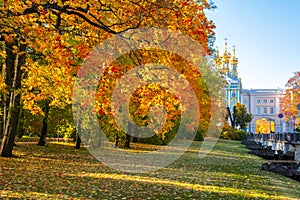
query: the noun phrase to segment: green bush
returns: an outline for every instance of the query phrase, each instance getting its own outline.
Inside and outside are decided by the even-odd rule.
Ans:
[[[221,140],[222,139],[239,140],[240,141],[247,139],[247,132],[243,130],[237,130],[232,128],[229,124],[225,124],[223,128],[223,130],[220,136]]]
[[[223,139],[232,139],[231,136],[233,135],[234,129],[227,123],[226,123],[223,128],[222,133],[221,131],[220,138]]]
[[[55,127],[55,132],[58,137],[62,137],[63,139],[67,141],[69,138],[73,138],[75,133],[75,127],[74,125],[70,123],[65,123],[67,124],[60,124]]]
[[[220,138],[224,139],[237,140],[242,141],[246,139],[247,139],[247,132],[246,132],[242,130],[237,130],[233,131],[225,131],[221,133]]]
[[[241,140],[242,141],[246,139],[247,139],[248,134],[247,133],[246,131],[242,130],[237,130],[233,133],[235,133],[236,136],[237,134],[236,138],[237,136],[237,140]]]

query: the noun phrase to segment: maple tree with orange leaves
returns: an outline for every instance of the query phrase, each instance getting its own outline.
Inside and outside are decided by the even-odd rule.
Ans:
[[[21,100],[25,108],[31,110],[33,114],[41,113],[47,122],[47,114],[52,107],[62,107],[71,103],[70,99],[75,76],[82,61],[95,46],[113,35],[137,28],[144,27],[157,27],[180,31],[200,43],[204,50],[204,54],[208,55],[214,27],[213,22],[207,19],[204,10],[211,8],[211,3],[205,0],[197,1],[180,0],[176,1],[150,1],[142,0],[137,2],[133,1],[109,0],[103,2],[94,0],[75,1],[71,0],[45,1],[47,0],[21,1],[3,0],[1,4],[0,24],[1,28],[0,39],[3,47],[0,53],[2,60],[2,80],[0,85],[3,92],[3,131],[0,152],[2,156],[12,157],[13,143],[17,128]]]
[[[299,121],[297,121],[299,115],[297,114],[300,112],[297,107],[298,104],[300,104],[300,72],[294,72],[294,75],[287,81],[286,85],[287,89],[285,91],[283,95],[280,99],[280,105],[281,113],[284,114],[284,119],[285,121],[292,120],[296,120],[295,123],[300,123]]]

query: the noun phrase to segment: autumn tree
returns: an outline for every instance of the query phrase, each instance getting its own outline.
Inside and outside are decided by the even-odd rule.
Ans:
[[[234,106],[233,111],[233,120],[235,124],[235,125],[240,127],[240,129],[244,129],[247,128],[247,123],[251,122],[252,118],[252,115],[248,113],[247,114],[247,110],[244,104],[238,103],[237,102]]]
[[[299,95],[300,85],[300,72],[294,72],[293,78],[292,76],[288,81],[287,80],[286,86],[293,89],[294,93],[298,93]]]
[[[295,72],[293,76],[287,81],[286,85],[287,89],[285,91],[283,95],[280,99],[280,107],[281,111],[284,115],[285,120],[295,119],[298,117],[298,113],[297,106],[299,104],[300,100],[300,72]]]
[[[45,145],[45,139],[47,132],[47,126],[49,114],[52,109],[62,109],[71,104],[71,94],[77,66],[81,63],[81,55],[78,56],[79,52],[82,53],[80,49],[84,48],[86,52],[89,50],[89,46],[83,46],[84,44],[78,40],[75,40],[76,36],[71,38],[70,35],[72,34],[63,32],[58,36],[58,39],[44,37],[44,41],[48,41],[52,45],[47,45],[46,51],[39,51],[35,50],[32,54],[28,56],[27,61],[23,68],[24,75],[22,82],[22,87],[23,93],[22,98],[25,109],[29,110],[33,114],[39,114],[43,116],[43,122],[39,145]],[[44,46],[46,44],[40,44]]]
[[[199,42],[207,54],[209,51],[209,38],[212,38],[214,26],[212,22],[207,20],[203,9],[209,9],[211,5],[206,1],[169,1],[165,0],[161,1],[148,1],[144,0],[136,2],[130,1],[117,0],[101,2],[95,0],[73,1],[47,1],[43,0],[29,1],[18,1],[7,0],[2,3],[0,18],[0,38],[3,43],[4,50],[1,54],[4,60],[2,67],[4,74],[5,91],[3,93],[4,108],[3,113],[3,136],[0,151],[2,156],[11,156],[16,129],[18,122],[21,94],[23,94],[21,82],[22,77],[25,77],[40,67],[45,67],[45,73],[55,72],[55,65],[62,67],[61,70],[72,71],[67,68],[76,67],[78,63],[75,62],[74,53],[79,58],[84,59],[88,51],[98,43],[103,41],[112,35],[118,34],[134,28],[155,26],[179,30]],[[24,96],[25,106],[40,110],[44,114],[48,109],[47,105],[56,100],[55,96],[55,92],[48,95],[41,95],[43,91],[43,86],[35,86],[31,88],[27,85],[27,91],[31,92],[35,90],[39,90],[33,96]],[[53,79],[41,84],[57,84],[63,79],[53,80],[57,79],[56,72]],[[44,111],[34,102],[42,101],[46,102]],[[74,46],[71,41],[74,38],[80,42]],[[33,54],[41,58],[33,59],[29,54]],[[72,78],[67,78],[69,85],[72,85]],[[70,94],[69,86],[65,93]],[[67,56],[62,57],[62,53]]]
[[[178,97],[175,97],[169,89],[162,87],[158,84],[150,83],[136,89],[132,94],[130,101],[130,109],[129,109],[131,116],[136,124],[140,126],[145,126],[152,123],[149,115],[150,107],[160,105],[165,108],[166,114],[166,119],[162,118],[157,121],[153,122],[153,128],[159,136],[160,138],[165,139],[169,131],[173,129],[180,120],[181,106],[180,108]],[[96,105],[96,109],[99,115],[100,120],[103,125],[111,124],[107,127],[113,128],[106,131],[106,133],[111,135],[113,132],[120,136],[120,129],[118,132],[118,127],[113,118],[113,111],[111,103],[112,92],[122,75],[126,74],[132,67],[131,65],[124,66],[124,60],[119,63],[115,62],[107,71],[100,81],[100,86],[96,94],[97,98]],[[166,52],[156,52],[152,54],[150,58],[146,56],[143,60],[144,64],[151,63],[153,58],[156,63],[160,63],[162,65],[156,67],[160,70],[159,79],[171,81],[174,84],[179,88],[184,86],[180,79],[174,80],[170,77],[170,72],[163,68],[162,66],[172,66],[186,76],[186,77],[193,85],[199,98],[199,102],[208,106],[208,99],[203,97],[202,87],[199,83],[201,80],[201,76],[181,58],[173,56]],[[139,76],[145,76],[150,80],[155,79],[156,73],[146,75],[146,71],[150,71],[154,69],[150,67],[145,67],[145,71],[139,71]],[[130,77],[125,85],[130,85],[130,82],[135,82],[131,75]],[[126,144],[129,145],[129,138],[127,134]],[[145,56],[150,52],[143,52]],[[129,54],[126,58],[122,59],[129,59]],[[118,93],[123,96],[125,94]],[[160,116],[158,113],[156,116]],[[192,118],[195,116],[189,116]],[[205,121],[203,116],[203,122]]]

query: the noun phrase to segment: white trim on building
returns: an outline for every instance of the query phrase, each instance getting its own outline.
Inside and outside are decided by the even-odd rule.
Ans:
[[[282,119],[279,119],[278,115],[280,112],[280,97],[283,95],[284,91],[283,89],[252,89],[248,90],[243,88],[242,93],[242,102],[247,108],[247,112],[252,114],[253,118],[251,122],[248,125],[248,132],[255,133],[256,124],[256,120],[264,118],[275,123],[275,132],[279,133],[284,131],[284,123]]]

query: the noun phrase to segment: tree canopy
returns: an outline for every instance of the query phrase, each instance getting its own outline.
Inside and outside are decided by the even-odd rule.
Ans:
[[[215,27],[212,21],[208,20],[204,11],[215,7],[212,3],[205,0],[199,1],[189,1],[185,0],[173,1],[164,0],[160,1],[142,1],[112,0],[103,1],[89,0],[77,1],[69,0],[51,1],[47,0],[23,1],[3,0],[1,4],[0,23],[0,33],[1,47],[0,51],[2,75],[0,86],[3,94],[3,131],[0,152],[2,156],[11,156],[14,138],[16,134],[21,104],[34,114],[44,115],[52,108],[62,108],[71,103],[72,88],[78,69],[91,50],[97,45],[113,35],[137,28],[148,27],[156,27],[177,30],[187,35],[199,43],[203,49],[204,55],[209,54],[214,35],[213,31]],[[96,107],[101,114],[104,103]],[[166,55],[166,59],[172,60],[172,56]],[[136,59],[144,59],[145,56],[139,58],[135,53]],[[202,101],[209,106],[210,101]],[[111,88],[110,83],[107,88]]]
[[[298,116],[298,112],[297,105],[299,104],[300,100],[300,72],[294,72],[294,75],[287,81],[286,86],[287,88],[284,93],[280,99],[280,103],[281,113],[284,114],[284,118],[285,120],[296,119]]]
[[[235,124],[235,125],[240,127],[240,129],[244,129],[247,128],[247,123],[251,122],[252,118],[252,115],[248,113],[247,114],[247,110],[244,104],[238,103],[236,103],[233,110],[233,116]]]

